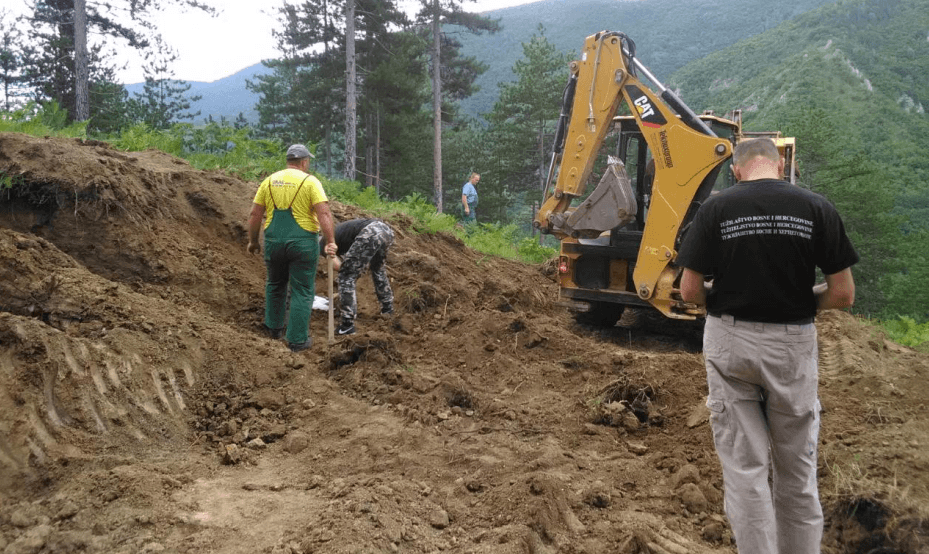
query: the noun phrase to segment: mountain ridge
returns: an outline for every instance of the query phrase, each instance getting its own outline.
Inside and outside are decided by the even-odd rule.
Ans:
[[[186,81],[192,88],[184,95],[189,98],[199,95],[201,100],[191,102],[191,112],[201,114],[192,122],[197,124],[210,117],[218,121],[223,120],[234,121],[240,113],[251,123],[257,123],[258,117],[255,106],[259,100],[259,95],[249,90],[246,85],[246,80],[255,80],[258,76],[272,72],[270,68],[260,62],[242,69],[229,76],[209,82],[195,81]],[[143,92],[144,83],[134,83],[124,86],[131,97]]]

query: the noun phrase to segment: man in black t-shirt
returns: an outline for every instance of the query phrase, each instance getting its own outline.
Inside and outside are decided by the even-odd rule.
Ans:
[[[707,403],[716,448],[722,465],[725,490],[725,506],[740,554],[819,554],[823,523],[816,478],[819,414],[816,328],[813,323],[817,310],[849,308],[854,300],[854,283],[850,269],[859,259],[847,236],[840,216],[825,198],[782,180],[784,163],[771,139],[741,141],[734,151],[732,168],[739,184],[708,199],[698,211],[682,245],[676,264],[682,267],[681,292],[684,301],[706,305],[708,313],[704,336],[704,352],[709,392]],[[817,266],[825,276],[825,283],[814,285]]]
[[[338,256],[333,261],[333,268],[339,272],[338,278],[340,323],[335,332],[339,335],[346,335],[356,333],[354,323],[357,313],[356,283],[362,272],[370,266],[376,295],[381,305],[381,314],[393,314],[393,296],[386,268],[386,259],[388,251],[394,240],[394,232],[388,224],[378,219],[354,219],[335,225],[334,235]]]

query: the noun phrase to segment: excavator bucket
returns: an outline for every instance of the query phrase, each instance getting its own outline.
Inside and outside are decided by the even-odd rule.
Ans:
[[[602,232],[626,225],[635,219],[637,208],[636,199],[632,189],[630,179],[621,160],[609,156],[607,170],[591,195],[568,216],[564,226],[570,235],[582,238],[593,238],[599,236]]]

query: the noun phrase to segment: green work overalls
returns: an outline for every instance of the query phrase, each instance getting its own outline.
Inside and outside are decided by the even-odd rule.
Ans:
[[[265,325],[271,329],[280,329],[284,327],[284,321],[287,310],[287,297],[288,283],[290,288],[290,304],[286,335],[289,345],[301,345],[307,341],[311,308],[315,291],[315,274],[319,257],[318,234],[303,229],[293,217],[292,206],[306,178],[298,188],[289,206],[285,209],[277,209],[270,186],[268,191],[273,211],[271,222],[265,230],[265,261],[267,269]]]

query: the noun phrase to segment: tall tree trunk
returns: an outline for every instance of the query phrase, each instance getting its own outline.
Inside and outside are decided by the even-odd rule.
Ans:
[[[433,98],[434,120],[434,195],[436,208],[438,213],[443,213],[442,166],[442,140],[441,91],[441,44],[440,11],[439,0],[433,0],[434,11],[432,28],[433,34]]]
[[[356,134],[356,106],[357,102],[355,81],[356,77],[355,56],[355,0],[347,0],[346,5],[346,112],[345,137],[345,179],[350,180],[355,180]]]
[[[333,174],[332,145],[332,130],[333,122],[331,116],[328,116],[326,125],[325,138],[326,170],[327,177],[332,178]],[[330,15],[328,2],[324,1],[323,4],[324,23],[326,28],[329,28],[329,21]],[[325,52],[328,53],[330,49],[330,44],[328,38],[324,43]],[[352,42],[352,46],[354,46],[354,42]]]
[[[332,134],[332,124],[328,123],[326,127],[325,147],[326,163],[326,171],[327,177],[332,178],[332,152],[331,148]]]
[[[75,121],[85,121],[89,119],[89,63],[87,45],[87,21],[85,0],[74,0],[74,11],[73,20],[74,24],[75,72]]]
[[[545,184],[547,177],[547,172],[545,156],[544,120],[540,120],[538,132],[539,172],[540,190],[544,190]]]
[[[365,174],[366,172],[365,178],[366,186],[370,187],[374,186],[373,177],[374,179],[374,170],[373,166],[374,158],[374,149],[375,145],[372,142],[374,134],[373,129],[373,120],[372,115],[369,111],[365,116]]]
[[[375,145],[375,190],[379,196],[381,192],[381,159],[380,155],[381,151],[380,118],[380,108],[378,107],[376,111],[376,122]]]

